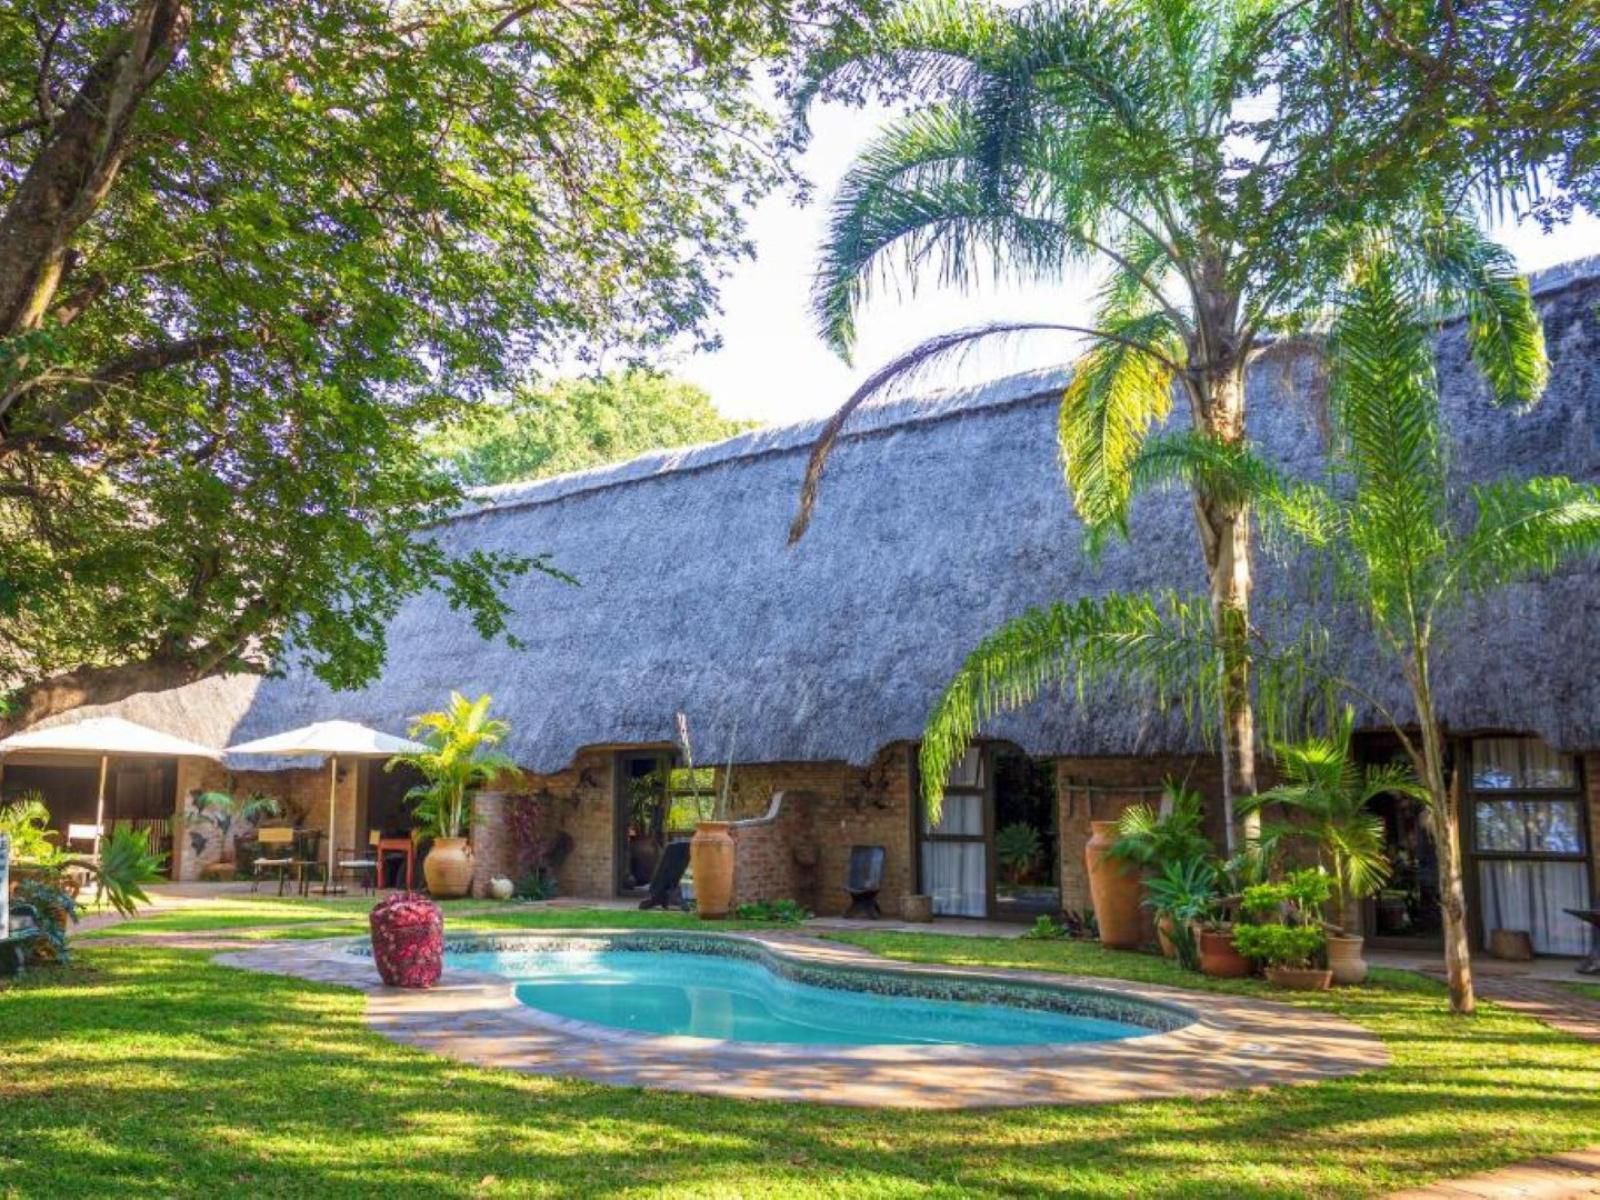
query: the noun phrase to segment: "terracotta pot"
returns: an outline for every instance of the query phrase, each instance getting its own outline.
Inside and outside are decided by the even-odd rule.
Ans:
[[[901,918],[908,922],[924,923],[932,921],[932,897],[926,894],[905,894],[901,901]]]
[[[1174,960],[1177,956],[1177,948],[1171,937],[1171,933],[1173,926],[1171,916],[1163,914],[1156,922],[1157,939],[1163,957]]]
[[[1095,821],[1091,823],[1092,836],[1085,848],[1085,859],[1092,901],[1102,945],[1114,949],[1137,949],[1140,943],[1140,913],[1141,885],[1139,875],[1125,862],[1109,857],[1109,851],[1117,836],[1117,821]]]
[[[1326,950],[1329,967],[1334,983],[1343,986],[1358,985],[1366,980],[1369,969],[1368,965],[1362,956],[1364,938],[1359,936],[1337,936],[1331,935],[1327,937]]]
[[[474,869],[474,862],[468,838],[435,838],[423,862],[423,873],[430,894],[437,898],[457,898],[467,895],[471,885]]]
[[[698,915],[706,919],[726,918],[731,907],[735,858],[735,842],[729,830],[729,822],[708,821],[698,824],[690,846],[690,856]]]
[[[1291,990],[1328,990],[1332,979],[1332,970],[1313,968],[1295,968],[1280,966],[1266,967],[1264,972],[1266,979],[1274,986]]]
[[[1198,935],[1200,964],[1202,974],[1218,978],[1244,978],[1252,974],[1252,963],[1235,949],[1232,931],[1214,931],[1201,928]]]

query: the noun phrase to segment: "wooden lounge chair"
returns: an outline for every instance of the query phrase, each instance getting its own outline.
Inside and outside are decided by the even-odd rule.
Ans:
[[[876,897],[882,889],[886,854],[884,846],[852,846],[845,888],[852,900],[845,914],[846,918],[859,917],[876,920],[882,914]]]
[[[667,844],[663,850],[649,884],[649,895],[638,905],[641,910],[674,907],[687,911],[688,906],[682,895],[681,880],[689,865],[689,841],[675,841]]]

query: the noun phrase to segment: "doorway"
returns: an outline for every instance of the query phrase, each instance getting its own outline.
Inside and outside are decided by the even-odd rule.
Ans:
[[[621,898],[645,894],[669,835],[671,812],[669,788],[674,756],[664,751],[621,752],[616,756],[614,772],[614,893]]]
[[[1053,767],[1046,761],[1036,761],[1009,744],[988,743],[973,746],[949,774],[939,821],[931,822],[919,801],[917,816],[919,890],[930,896],[935,915],[1027,921],[1060,911],[1056,792]]]

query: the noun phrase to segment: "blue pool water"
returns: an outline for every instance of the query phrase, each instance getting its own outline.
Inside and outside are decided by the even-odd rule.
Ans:
[[[1107,1019],[999,1004],[881,994],[795,982],[775,973],[758,961],[676,951],[565,949],[530,952],[452,953],[452,964],[469,969],[493,972],[514,980],[519,1002],[549,1014],[640,1033],[804,1045],[933,1044],[1008,1045],[1112,1040],[1151,1033],[1151,1028]]]

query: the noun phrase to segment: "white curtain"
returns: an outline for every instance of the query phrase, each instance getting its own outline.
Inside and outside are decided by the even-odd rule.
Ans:
[[[922,867],[925,887],[932,900],[933,911],[937,914],[982,917],[986,914],[985,845],[980,842],[924,842],[922,848]]]
[[[1485,939],[1496,929],[1529,931],[1536,953],[1580,956],[1588,952],[1589,926],[1562,910],[1589,908],[1588,870],[1584,863],[1496,860],[1479,862],[1480,901]]]
[[[1477,738],[1472,743],[1473,787],[1478,790],[1570,789],[1576,787],[1576,774],[1573,757],[1555,752],[1536,737]]]

